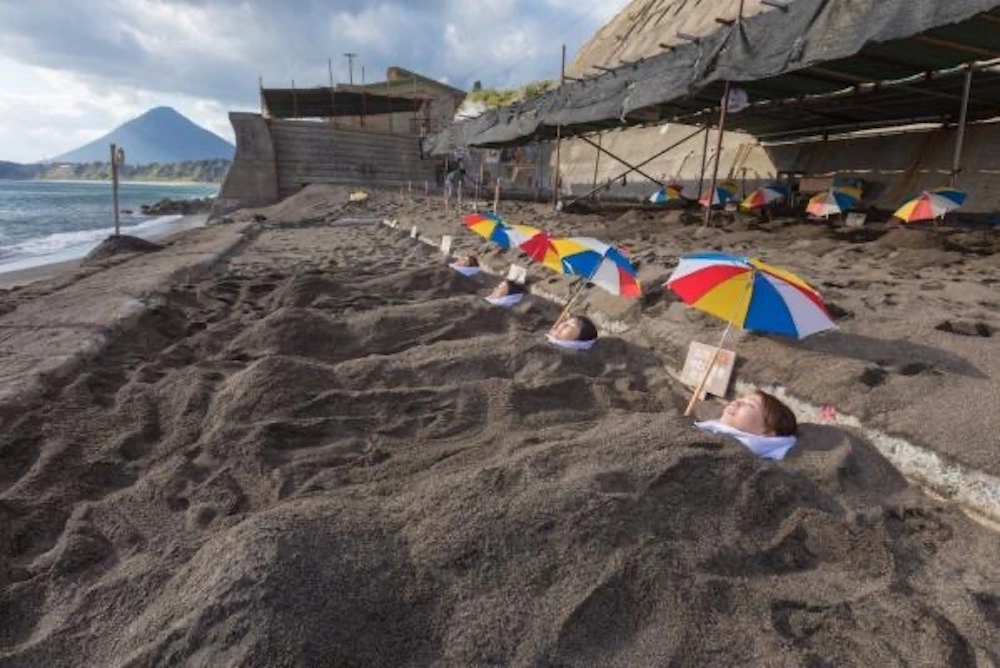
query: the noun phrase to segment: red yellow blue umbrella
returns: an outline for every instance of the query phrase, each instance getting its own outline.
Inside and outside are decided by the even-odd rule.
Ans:
[[[559,254],[564,272],[582,277],[613,295],[634,298],[641,295],[641,285],[637,278],[637,271],[622,251],[614,246],[590,237],[557,238],[553,244]]]
[[[906,222],[912,222],[942,218],[949,212],[958,208],[963,204],[967,194],[960,190],[949,188],[937,188],[923,193],[917,197],[907,202],[895,212],[894,216]]]
[[[839,214],[857,204],[861,197],[861,190],[853,187],[834,187],[814,195],[808,202],[806,211],[816,217],[827,217],[831,215]]]
[[[554,238],[544,231],[536,230],[534,234],[529,236],[518,245],[519,249],[535,261],[559,273],[564,271],[558,251],[554,244]]]
[[[758,188],[741,202],[741,207],[748,210],[763,207],[773,202],[786,198],[789,192],[785,186],[777,185],[771,185]]]
[[[665,285],[673,291],[686,303],[744,329],[781,334],[801,339],[811,334],[835,327],[817,290],[795,274],[755,259],[712,252],[684,255]]]
[[[709,252],[683,256],[665,285],[689,305],[720,318],[728,323],[715,353],[684,414],[690,414],[733,325],[749,330],[781,334],[801,339],[814,333],[835,327],[817,290],[802,279],[789,271],[766,264],[757,259]]]
[[[716,185],[714,191],[711,192],[711,206],[720,205],[736,199],[737,188],[736,184],[730,182],[727,182]],[[703,208],[709,206],[709,193],[707,192],[700,197],[699,202]]]
[[[505,249],[515,248],[535,234],[541,232],[537,228],[521,225],[507,225],[497,214],[487,212],[469,214],[463,217],[463,222],[470,230]]]
[[[649,202],[656,204],[664,204],[672,200],[678,200],[683,198],[682,194],[683,186],[681,185],[672,184],[667,185],[653,193],[648,199]]]

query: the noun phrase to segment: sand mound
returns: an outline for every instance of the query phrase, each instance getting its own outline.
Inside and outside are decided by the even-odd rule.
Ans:
[[[85,256],[81,263],[84,266],[93,266],[118,255],[145,253],[159,250],[163,248],[161,245],[138,237],[127,235],[112,235],[107,238]]]
[[[814,427],[786,463],[759,461],[735,444],[693,429],[680,415],[658,359],[621,339],[604,339],[586,355],[552,348],[540,336],[557,311],[546,305],[511,311],[491,308],[451,275],[396,234],[342,229],[346,243],[316,263],[345,265],[360,252],[373,257],[355,270],[246,265],[173,291],[161,311],[149,315],[43,403],[0,416],[0,662],[5,666],[302,665],[385,666],[569,666],[734,665],[751,656],[786,665],[968,665],[997,652],[997,537],[917,494],[870,447],[838,429]]]

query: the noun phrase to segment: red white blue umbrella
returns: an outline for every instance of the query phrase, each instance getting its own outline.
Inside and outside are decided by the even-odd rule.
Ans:
[[[737,188],[735,184],[729,183],[723,183],[717,185],[711,193],[711,206],[722,205],[736,199],[737,195]],[[709,207],[709,193],[707,192],[700,197],[699,202],[702,207]]]
[[[814,333],[835,327],[817,290],[795,274],[752,258],[748,258],[713,252],[684,255],[666,283],[684,302],[744,329],[779,334],[801,339]]]
[[[682,193],[683,187],[682,185],[667,185],[653,193],[648,199],[649,202],[656,204],[664,204],[673,200],[678,200],[683,198]]]
[[[613,295],[633,298],[641,295],[641,288],[636,269],[621,250],[597,239],[586,237],[559,238],[552,242],[558,252],[565,273],[581,276],[587,281],[593,283]]]
[[[937,188],[929,191],[925,191],[919,196],[907,202],[895,212],[894,216],[906,222],[912,222],[942,218],[949,212],[958,208],[963,204],[966,198],[966,192],[951,188]]]
[[[773,202],[786,198],[788,195],[788,191],[786,187],[781,185],[771,185],[758,188],[752,193],[741,203],[741,207],[748,210],[763,207]]]

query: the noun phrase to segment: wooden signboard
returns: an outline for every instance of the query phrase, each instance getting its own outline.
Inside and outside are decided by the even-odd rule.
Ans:
[[[516,264],[511,264],[507,275],[507,279],[523,285],[526,281],[527,273],[527,268]]]
[[[863,227],[866,221],[866,214],[854,212],[854,213],[847,213],[844,224],[847,228],[858,228]]]
[[[693,341],[690,345],[681,375],[681,381],[693,389],[698,387],[717,348],[700,342]],[[702,392],[721,397],[726,396],[736,357],[735,352],[722,348],[717,358],[711,374]]]
[[[442,254],[446,256],[450,254],[452,246],[453,239],[451,235],[443,235],[441,239],[440,248]]]

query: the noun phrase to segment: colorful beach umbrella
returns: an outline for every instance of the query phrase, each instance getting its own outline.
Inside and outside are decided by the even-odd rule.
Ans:
[[[505,249],[516,248],[541,230],[523,225],[507,225],[498,215],[489,212],[469,214],[463,217],[463,222],[470,230]]]
[[[893,215],[905,222],[912,222],[942,218],[949,212],[958,208],[964,203],[966,196],[964,191],[951,188],[937,188],[922,193],[917,197],[903,204]]]
[[[682,193],[683,185],[672,184],[663,187],[652,194],[648,199],[649,202],[656,204],[664,204],[673,200],[678,200],[683,198]]]
[[[517,245],[519,249],[535,261],[559,273],[563,274],[564,270],[558,250],[554,245],[554,238],[542,230],[536,230],[536,232]]]
[[[835,326],[817,290],[802,279],[789,271],[763,263],[759,260],[713,252],[684,255],[665,285],[674,292],[687,304],[746,330],[779,334],[800,339]]]
[[[556,238],[553,243],[559,254],[564,272],[582,277],[587,281],[593,283],[613,295],[635,298],[641,295],[641,286],[637,278],[637,271],[622,250],[597,239],[586,237]]]
[[[779,185],[771,185],[758,188],[752,193],[741,203],[741,207],[748,210],[764,207],[771,203],[784,199],[788,196],[788,190],[785,186]]]
[[[734,183],[728,182],[717,184],[711,194],[711,206],[722,205],[736,199],[738,187]],[[707,192],[700,197],[699,202],[702,207],[709,207],[709,193]]]
[[[861,197],[860,189],[849,187],[834,187],[813,196],[808,202],[806,211],[816,217],[825,217],[842,213],[857,204]]]

